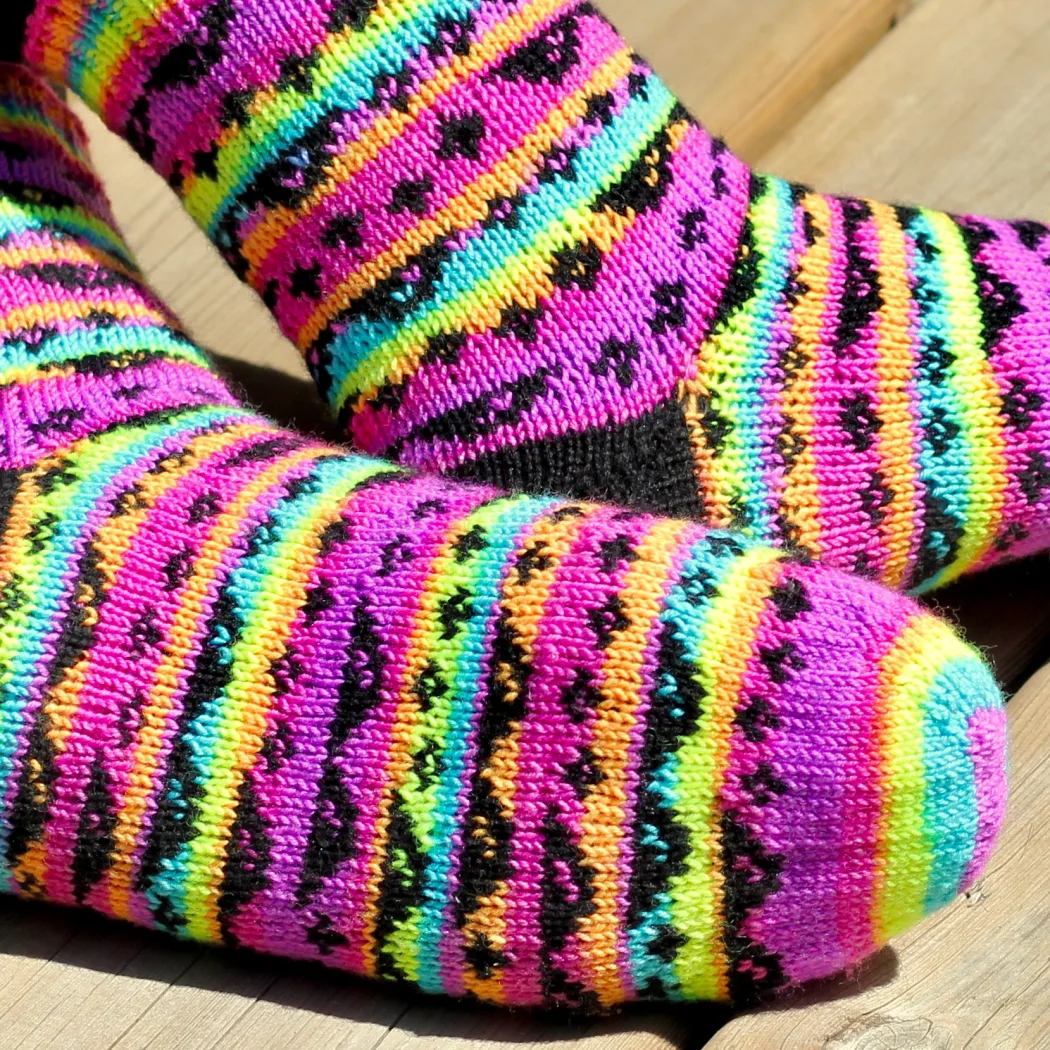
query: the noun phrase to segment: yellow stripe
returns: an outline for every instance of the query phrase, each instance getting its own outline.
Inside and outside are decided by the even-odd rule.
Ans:
[[[431,561],[426,583],[420,593],[418,606],[411,611],[413,626],[397,688],[398,702],[392,718],[390,744],[383,777],[383,785],[371,842],[363,845],[370,851],[370,876],[366,888],[366,900],[361,919],[354,917],[355,923],[359,921],[362,929],[362,954],[367,974],[377,975],[379,953],[382,947],[375,936],[380,913],[379,900],[384,874],[383,860],[389,839],[393,807],[412,770],[414,748],[420,711],[417,683],[428,667],[432,635],[444,601],[452,595],[444,588],[446,567],[454,560],[454,548],[468,529],[462,522],[456,522]]]
[[[915,616],[904,626],[893,648],[881,664],[878,689],[880,717],[878,750],[883,757],[880,773],[881,816],[878,824],[871,906],[872,935],[877,947],[914,924],[925,915],[925,898],[933,865],[930,840],[925,827],[925,798],[927,778],[924,760],[924,707],[934,682],[947,662],[967,650],[947,625],[931,617]]]
[[[573,517],[559,520],[549,514],[534,525],[515,553],[519,558],[529,550],[539,548],[549,560],[545,567],[536,567],[522,583],[515,568],[511,569],[502,589],[501,606],[508,616],[508,625],[527,663],[532,662],[546,608],[560,563],[573,549],[587,518]],[[510,821],[514,819],[522,728],[519,722],[510,725],[508,734],[493,745],[491,758],[479,775],[490,783],[492,793],[499,803],[501,816]],[[493,894],[479,899],[477,908],[468,916],[460,936],[468,947],[484,935],[490,948],[502,952],[506,947],[507,910],[512,903],[508,898],[506,882],[501,882]],[[489,980],[482,980],[469,965],[464,975],[464,988],[482,998],[504,1003],[502,973],[498,968]],[[509,668],[497,666],[492,669],[508,691],[507,704],[516,702],[515,683]],[[484,841],[488,832],[481,818],[475,818],[472,825],[464,828],[464,834]],[[506,848],[513,851],[517,832]]]
[[[908,280],[908,260],[905,234],[892,207],[878,202],[868,202],[880,237],[878,270],[882,304],[878,313],[877,403],[876,410],[882,425],[876,437],[881,473],[893,499],[883,510],[885,516],[880,528],[888,554],[882,579],[890,588],[899,589],[906,582],[919,514],[917,483],[918,434],[911,410],[914,394],[916,344],[913,335],[913,300]]]
[[[341,499],[320,507],[307,526],[297,532],[294,555],[281,573],[280,586],[267,593],[266,600],[257,607],[263,615],[248,624],[232,656],[233,669],[221,718],[222,747],[215,766],[210,770],[198,807],[197,832],[189,845],[191,875],[186,884],[186,933],[198,939],[212,941],[221,938],[219,903],[229,840],[238,812],[242,785],[263,747],[273,695],[278,685],[271,670],[285,652],[300,610],[306,604],[310,580],[322,547],[320,538],[329,525],[339,520],[346,507]]]
[[[97,49],[87,60],[83,82],[84,99],[108,122],[111,95],[119,87],[123,86],[122,73],[133,52],[138,49],[143,58],[150,59],[147,47],[156,47],[156,41],[151,39],[158,26],[173,25],[169,12],[183,5],[183,0],[150,0],[148,5],[140,3],[117,6],[107,17],[110,23],[96,39]]]
[[[966,528],[955,562],[938,578],[938,584],[946,584],[981,562],[994,543],[1002,519],[1009,476],[1000,392],[994,371],[983,346],[983,321],[971,258],[956,223],[946,214],[929,211],[923,213],[937,238],[952,331],[947,341],[955,357],[948,382],[966,406],[959,419],[971,461]]]

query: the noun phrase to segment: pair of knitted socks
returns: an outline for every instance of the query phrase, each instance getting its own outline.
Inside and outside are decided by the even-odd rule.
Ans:
[[[274,20],[257,0],[117,3],[43,2],[31,20],[26,57],[77,89],[170,180],[234,266],[264,294],[361,448],[452,473],[691,514],[736,532],[539,496],[509,496],[395,468],[283,432],[241,408],[142,283],[114,229],[70,114],[29,74],[5,72],[0,169],[6,475],[0,675],[0,875],[13,891],[75,903],[204,940],[223,940],[496,1002],[604,1006],[641,996],[746,1000],[851,965],[966,886],[982,868],[1002,816],[1004,727],[1000,696],[982,661],[934,617],[837,564],[894,585],[926,586],[1046,541],[1047,435],[1042,229],[828,198],[749,172],[687,116],[588,3],[295,3]]]

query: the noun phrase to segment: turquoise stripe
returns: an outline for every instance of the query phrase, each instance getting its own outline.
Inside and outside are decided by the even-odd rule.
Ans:
[[[105,454],[109,445],[116,446],[108,458],[92,464],[92,470],[79,474],[77,480],[38,501],[33,511],[36,520],[49,511],[58,512],[43,556],[35,590],[18,609],[18,621],[22,629],[17,640],[17,654],[5,669],[0,686],[0,785],[5,785],[4,810],[10,806],[12,792],[16,791],[15,763],[19,734],[23,730],[24,712],[31,698],[42,691],[54,656],[44,645],[58,631],[58,622],[65,611],[76,563],[95,531],[84,526],[89,517],[103,506],[102,501],[121,472],[129,468],[145,469],[139,462],[164,453],[164,443],[173,438],[189,438],[194,431],[204,431],[220,423],[235,422],[245,414],[215,407],[186,413],[171,423],[144,430],[139,426],[117,429],[97,439],[93,446]],[[8,822],[0,820],[0,878],[13,892],[12,874],[7,860]],[[19,630],[8,621],[0,626],[3,631]],[[94,458],[89,451],[82,459],[81,467]],[[127,445],[128,436],[137,437]]]
[[[132,273],[137,273],[138,267],[128,253],[128,249],[110,228],[99,222],[90,222],[87,213],[78,207],[58,208],[35,206],[32,214],[8,198],[0,196],[0,241],[9,236],[43,232],[53,239],[54,226],[59,226],[67,233],[85,241],[119,260]]]
[[[947,512],[964,528],[969,512],[969,487],[965,480],[972,477],[973,465],[966,442],[960,437],[949,442],[947,450],[939,456],[924,435],[940,413],[942,420],[958,424],[965,407],[951,378],[951,365],[944,369],[944,379],[939,383],[931,382],[928,355],[939,346],[944,353],[950,352],[953,336],[945,278],[937,254],[928,259],[912,247],[910,261],[917,291],[916,300],[919,305],[916,337],[918,344],[916,389],[912,406],[917,410],[923,434],[918,457],[920,480],[928,493],[945,501]],[[908,224],[906,232],[911,240],[924,235],[932,246],[937,244],[936,232],[922,212]],[[925,591],[936,587],[951,566],[947,566],[930,580],[924,582],[918,590]],[[939,546],[941,555],[947,557],[948,545],[942,542]]]
[[[708,621],[713,603],[706,593],[719,588],[737,570],[738,556],[727,549],[718,554],[710,541],[712,537],[729,535],[724,533],[712,533],[694,543],[678,572],[678,580],[670,591],[659,623],[673,627],[676,640],[683,646],[685,663],[695,666],[700,660],[708,630]],[[673,925],[673,887],[669,887],[657,895],[655,907],[644,913],[638,925],[628,931],[631,970],[634,988],[644,988],[652,979],[661,981],[670,999],[680,999],[680,983],[675,962],[663,960],[650,949],[663,928]],[[682,800],[679,782],[679,758],[676,752],[669,755],[653,776],[650,787],[662,799],[661,806],[674,813]],[[670,704],[673,710],[681,711],[675,680],[661,668],[657,670],[657,685],[654,691],[653,704]],[[650,844],[668,851],[670,845],[660,839],[658,828],[638,820],[638,832]],[[709,586],[704,593],[688,582],[700,573]]]
[[[924,802],[923,823],[933,860],[924,907],[927,913],[949,904],[957,895],[976,848],[980,808],[978,804],[974,765],[970,755],[970,723],[974,714],[981,709],[994,709],[999,689],[989,668],[974,655],[961,655],[942,667],[930,690],[923,723],[923,749],[926,789]]]
[[[518,498],[510,502],[497,525],[489,529],[487,547],[477,553],[476,584],[472,591],[473,616],[462,630],[462,654],[453,683],[452,707],[441,756],[441,770],[434,795],[434,841],[424,873],[423,906],[419,921],[418,962],[418,983],[425,992],[456,994],[456,990],[446,986],[442,979],[441,946],[453,926],[447,918],[452,902],[448,894],[456,886],[450,875],[457,846],[455,835],[461,826],[460,795],[469,781],[468,761],[473,730],[472,723],[478,709],[478,698],[484,695],[486,639],[491,623],[498,615],[505,569],[517,547],[522,529],[560,504],[556,499]]]
[[[306,470],[310,479],[309,489],[290,501],[282,500],[289,477],[285,475],[269,492],[275,502],[265,508],[261,500],[253,506],[257,512],[266,509],[266,522],[262,525],[247,518],[241,524],[247,533],[261,527],[263,539],[260,549],[239,560],[221,590],[235,600],[234,613],[245,630],[272,596],[258,581],[282,579],[282,566],[289,563],[302,546],[302,530],[335,500],[343,499],[354,485],[381,472],[396,472],[394,467],[355,456],[324,458],[303,464],[296,470]],[[196,783],[205,788],[220,757],[229,762],[232,756],[221,732],[234,683],[229,683],[219,694],[208,700],[186,730],[185,738],[197,773]],[[161,872],[152,878],[145,897],[155,909],[165,900],[185,917],[191,892],[190,877],[194,838],[183,844],[177,856],[164,859]],[[220,648],[222,664],[229,665],[252,655],[238,639],[218,640],[212,636],[204,643]],[[214,814],[203,820],[198,813],[193,827],[203,836],[215,830]],[[171,798],[187,807],[208,803],[206,797],[194,804],[173,786]]]
[[[616,120],[579,152],[575,160],[576,180],[558,179],[540,186],[519,210],[516,228],[497,225],[474,238],[443,265],[437,292],[403,321],[381,321],[357,320],[332,342],[332,374],[349,375],[387,343],[398,338],[406,327],[429,324],[437,331],[443,326],[437,315],[475,289],[484,289],[486,282],[496,277],[509,260],[530,250],[542,255],[538,246],[545,231],[569,213],[588,206],[634,162],[661,127],[665,125],[676,101],[664,85],[654,78],[649,83],[646,97],[635,97]],[[406,285],[406,297],[411,294],[411,285]]]
[[[777,358],[774,343],[790,323],[783,306],[786,286],[792,274],[795,213],[790,184],[780,178],[766,177],[766,191],[750,205],[755,250],[759,260],[755,294],[731,317],[717,340],[725,346],[724,355],[731,363],[731,372],[718,400],[718,410],[731,424],[721,462],[732,463],[732,481],[742,512],[746,514],[748,531],[753,535],[775,535],[778,500],[773,498],[768,481],[780,471],[770,471],[771,436],[762,421],[769,408],[765,386]],[[765,221],[772,209],[772,222]]]
[[[20,369],[44,370],[49,366],[61,367],[99,354],[141,351],[161,353],[165,358],[189,362],[211,371],[211,364],[202,353],[184,339],[179,339],[171,329],[149,322],[143,324],[120,322],[112,326],[77,329],[49,337],[42,345],[46,350],[53,344],[54,353],[41,353],[41,343],[31,347],[25,341],[16,339],[4,345],[0,384],[11,382],[11,376]]]
[[[204,225],[208,236],[222,246],[229,247],[229,240],[219,228],[219,224],[263,168],[281,156],[299,140],[305,131],[326,119],[334,120],[341,111],[352,114],[374,94],[376,78],[383,74],[393,74],[408,66],[434,37],[438,23],[446,19],[462,20],[477,8],[477,0],[435,0],[407,23],[402,19],[394,23],[372,22],[366,31],[374,37],[372,48],[357,55],[330,80],[323,77],[324,69],[316,71],[313,91],[307,96],[290,87],[281,94],[285,105],[279,123],[260,138],[255,139],[254,130],[261,125],[259,119],[240,134],[252,137],[253,148],[250,152],[250,166],[240,173],[231,188],[224,193],[218,207]],[[337,53],[328,56],[327,63],[334,65],[342,57]],[[222,152],[218,161],[221,183],[224,177]],[[237,210],[237,218],[248,217]]]

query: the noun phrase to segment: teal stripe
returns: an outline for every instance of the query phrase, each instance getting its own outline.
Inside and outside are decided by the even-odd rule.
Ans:
[[[975,656],[964,654],[946,663],[931,686],[923,723],[923,750],[926,784],[923,815],[923,825],[933,860],[924,906],[926,914],[949,904],[957,895],[976,848],[980,808],[978,804],[974,764],[970,754],[970,721],[978,710],[995,708],[999,690],[990,669]]]
[[[676,639],[683,647],[684,661],[693,667],[699,663],[705,643],[713,603],[706,595],[716,590],[738,570],[738,556],[725,547],[718,554],[710,541],[713,536],[726,536],[726,533],[712,533],[697,541],[689,551],[678,573],[678,580],[671,589],[660,617],[660,625],[671,625]],[[676,962],[663,960],[651,950],[651,945],[663,929],[673,925],[673,889],[669,886],[656,896],[656,906],[644,913],[639,925],[628,931],[632,980],[635,988],[643,988],[653,980],[661,981],[670,999],[682,999]],[[662,799],[661,806],[674,814],[680,803],[679,758],[677,752],[669,755],[653,776],[650,788]],[[659,669],[652,703],[671,705],[672,709],[681,712],[676,683],[670,675]],[[670,845],[660,839],[659,829],[639,820],[638,831],[650,845],[667,850]],[[699,575],[705,580],[705,591],[688,582]]]
[[[505,572],[519,543],[522,529],[560,504],[556,500],[519,497],[507,502],[506,510],[488,531],[487,546],[475,555],[475,583],[471,590],[474,614],[463,629],[460,641],[462,654],[450,679],[454,686],[437,783],[433,793],[433,832],[424,875],[423,906],[419,919],[418,958],[418,983],[425,992],[455,994],[457,990],[447,986],[442,978],[441,955],[442,941],[453,927],[447,914],[453,903],[449,895],[456,884],[450,876],[457,847],[456,834],[462,823],[461,805],[466,805],[465,792],[469,779],[468,759],[479,698],[485,694],[487,636],[491,625],[500,613],[500,600]],[[484,509],[467,520],[466,527],[485,514]]]
[[[965,481],[973,475],[973,465],[964,431],[939,456],[926,436],[939,412],[945,422],[960,424],[965,405],[952,378],[951,364],[944,369],[944,379],[939,383],[931,382],[928,356],[939,348],[945,353],[950,352],[953,339],[953,330],[949,314],[950,298],[938,255],[933,252],[928,260],[917,250],[911,249],[911,260],[915,284],[920,290],[916,337],[918,345],[918,374],[913,404],[917,411],[922,432],[918,458],[920,479],[927,493],[944,500],[947,513],[964,528],[969,512],[969,484]],[[911,240],[924,236],[934,247],[939,239],[924,213],[920,213],[908,224],[907,232]],[[934,589],[948,570],[948,565],[931,579],[923,582],[917,591]],[[942,542],[939,547],[943,558],[948,555],[948,545]]]
[[[634,97],[612,124],[594,137],[575,159],[576,180],[558,179],[542,185],[529,195],[518,213],[518,222],[513,230],[500,224],[484,231],[443,265],[436,293],[402,321],[357,320],[332,343],[333,374],[350,375],[374,353],[380,353],[409,326],[425,326],[433,334],[445,327],[440,314],[475,289],[482,289],[504,269],[509,260],[531,251],[542,256],[543,234],[571,212],[585,208],[624,173],[668,120],[676,101],[664,84],[653,78],[644,97]],[[406,298],[411,295],[412,285],[405,285]]]
[[[32,369],[41,371],[50,366],[59,367],[101,354],[117,354],[139,351],[159,353],[169,360],[185,361],[211,371],[211,365],[206,356],[171,329],[154,323],[118,322],[112,326],[85,328],[57,334],[42,343],[45,350],[53,348],[54,353],[41,353],[41,344],[29,345],[23,340],[17,339],[4,344],[0,384],[11,383],[11,376],[20,370]]]

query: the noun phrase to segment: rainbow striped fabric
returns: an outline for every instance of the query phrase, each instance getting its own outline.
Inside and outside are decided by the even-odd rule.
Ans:
[[[589,2],[558,0],[42,0],[29,32],[28,58],[70,85],[166,177],[233,267],[263,295],[360,449],[514,488],[611,500],[733,528],[902,588],[929,588],[997,560],[1050,546],[1050,242],[1046,228],[819,195],[777,178],[756,175],[699,126]]]
[[[242,408],[139,279],[82,152],[82,134],[60,102],[26,73],[0,68],[0,887],[201,940],[308,959],[437,992],[510,1004],[559,1004],[594,1009],[637,998],[747,1000],[854,964],[971,883],[983,868],[1003,816],[1005,727],[1001,696],[985,664],[949,628],[904,597],[722,531],[595,505],[511,495],[411,472],[288,433]]]

